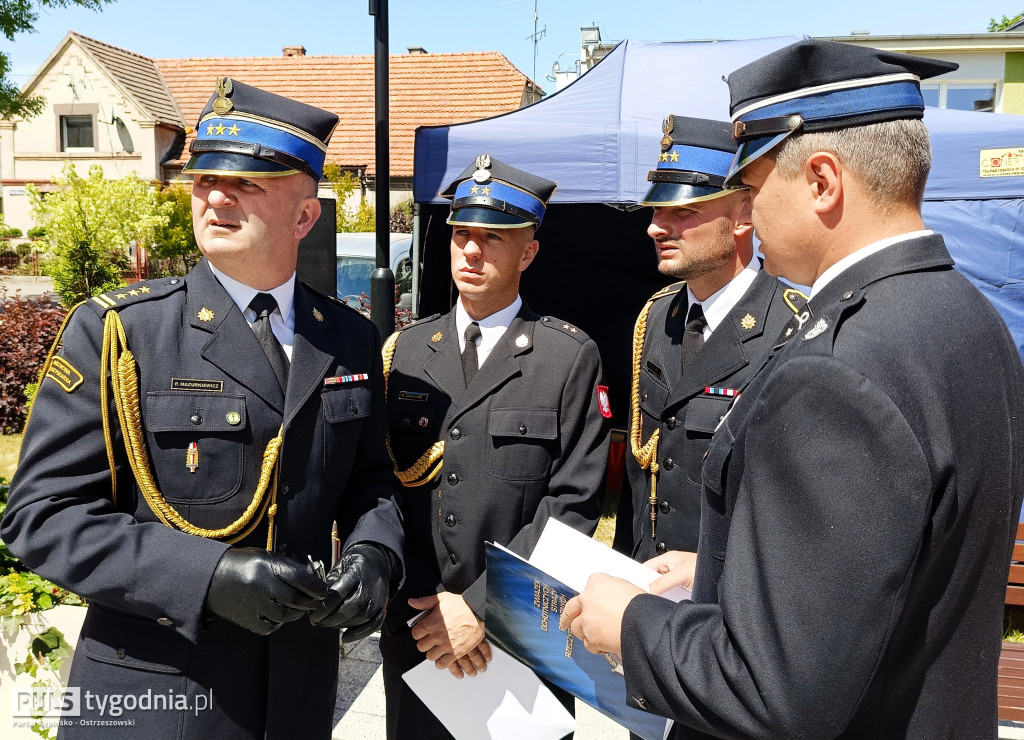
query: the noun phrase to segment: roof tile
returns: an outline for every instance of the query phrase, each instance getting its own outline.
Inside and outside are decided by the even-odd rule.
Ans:
[[[335,112],[341,117],[328,148],[327,161],[349,166],[366,166],[368,174],[374,174],[374,57],[366,56],[297,56],[166,59],[154,60],[176,101],[185,121],[193,126],[215,87],[216,78],[225,76]],[[444,125],[493,116],[519,108],[528,78],[498,52],[390,55],[390,168],[392,177],[412,177],[413,167],[414,129],[423,125]],[[187,143],[179,161],[187,158]]]

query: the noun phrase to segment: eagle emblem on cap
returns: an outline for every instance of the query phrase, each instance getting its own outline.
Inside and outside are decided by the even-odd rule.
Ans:
[[[225,76],[218,79],[216,89],[218,96],[214,101],[212,105],[215,112],[219,115],[224,115],[232,110],[233,106],[232,102],[228,98],[231,94],[233,90],[233,84],[230,78]]]
[[[489,170],[491,166],[491,159],[489,155],[485,153],[478,156],[475,161],[475,165],[477,168],[473,175],[474,182],[482,183],[490,179],[491,176]]]
[[[670,114],[663,120],[662,129],[664,135],[661,141],[661,148],[663,152],[667,152],[672,147],[672,141],[671,134],[674,129],[674,115]]]

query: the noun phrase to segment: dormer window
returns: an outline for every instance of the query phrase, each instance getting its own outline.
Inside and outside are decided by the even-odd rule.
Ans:
[[[94,150],[94,138],[93,115],[61,115],[60,121],[61,151],[69,151]]]

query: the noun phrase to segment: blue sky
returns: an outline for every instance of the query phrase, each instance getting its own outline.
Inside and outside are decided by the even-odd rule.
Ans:
[[[777,0],[773,3],[745,3],[704,0],[536,0],[539,29],[547,28],[537,47],[536,69],[539,85],[551,92],[555,87],[544,79],[556,60],[565,70],[579,57],[580,25],[598,25],[605,40],[636,39],[654,41],[794,35],[826,36],[845,35],[857,29],[877,34],[985,33],[989,19],[1024,12],[1024,0],[991,2],[878,0],[826,2],[819,0]],[[368,54],[373,52],[373,19],[368,13],[368,0],[251,0],[227,4],[170,3],[153,0],[119,0],[98,13],[76,9],[42,12],[35,34],[20,34],[13,44],[2,39],[2,48],[12,56],[14,82],[23,85],[69,29],[150,57],[276,56],[286,44],[303,44],[309,54]],[[390,0],[390,51],[398,54],[410,46],[421,46],[431,52],[500,51],[529,76],[533,74],[534,52],[531,40],[535,0]]]

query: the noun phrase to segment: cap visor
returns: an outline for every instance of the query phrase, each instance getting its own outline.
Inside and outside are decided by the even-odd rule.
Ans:
[[[472,226],[487,228],[519,228],[534,225],[532,222],[508,213],[489,208],[473,206],[453,210],[446,222],[451,225]]]
[[[252,157],[243,154],[222,152],[205,152],[192,156],[183,169],[183,174],[221,174],[233,176],[266,177],[284,176],[294,174],[299,171],[276,162]]]
[[[709,200],[730,194],[732,190],[724,190],[718,187],[700,186],[684,183],[654,182],[639,205],[656,207],[679,206]]]
[[[754,138],[740,143],[725,181],[724,186],[731,188],[735,188],[743,186],[739,174],[742,169],[771,150],[782,141],[794,132],[788,131],[772,136]]]

